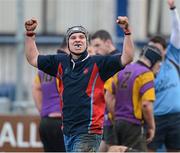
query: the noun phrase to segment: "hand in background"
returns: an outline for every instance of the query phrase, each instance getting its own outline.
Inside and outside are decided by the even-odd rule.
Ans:
[[[167,2],[169,6],[170,9],[175,7],[175,3],[174,0],[167,0]]]

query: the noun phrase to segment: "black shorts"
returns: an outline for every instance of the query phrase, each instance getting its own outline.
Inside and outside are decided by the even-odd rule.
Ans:
[[[124,120],[116,120],[115,123],[114,127],[115,129],[115,133],[117,137],[117,145],[125,145],[125,146],[139,150],[141,152],[145,152],[147,151],[146,138],[144,131],[144,128],[140,125],[135,124]]]
[[[62,121],[61,118],[44,117],[42,118],[41,119],[39,128],[40,138],[42,142],[44,147],[44,151],[47,152],[65,152],[64,139],[63,134],[61,128]]]
[[[116,145],[116,137],[114,131],[113,125],[109,126],[104,126],[103,136],[103,140],[107,143],[106,144],[112,145]]]

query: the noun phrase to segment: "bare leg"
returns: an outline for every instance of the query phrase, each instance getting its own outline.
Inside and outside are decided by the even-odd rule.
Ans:
[[[113,145],[115,146],[111,146],[108,151],[109,152],[125,152],[126,151],[128,147],[119,145]]]
[[[104,140],[102,140],[99,148],[99,152],[107,152],[108,150],[108,146]]]

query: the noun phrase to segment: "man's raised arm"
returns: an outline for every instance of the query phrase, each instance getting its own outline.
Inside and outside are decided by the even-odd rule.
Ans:
[[[180,20],[178,12],[176,8],[174,0],[167,0],[169,7],[170,11],[171,10],[170,14],[171,12],[171,28],[172,26],[170,41],[174,46],[175,47],[178,49],[180,48],[180,42],[179,44],[180,40]]]
[[[39,53],[39,52],[36,45],[35,40],[35,34],[34,30],[36,29],[37,25],[37,20],[33,19],[29,19],[31,20],[27,20],[25,23],[26,34],[25,45],[25,51],[26,57],[29,63],[30,64],[35,67],[37,67],[37,61]]]
[[[116,19],[118,20],[116,21],[119,26],[123,29],[125,35],[123,45],[123,50],[121,58],[121,61],[124,66],[129,63],[132,62],[134,55],[134,43],[132,39],[131,32],[129,25],[129,22],[127,17],[125,16],[120,16]]]

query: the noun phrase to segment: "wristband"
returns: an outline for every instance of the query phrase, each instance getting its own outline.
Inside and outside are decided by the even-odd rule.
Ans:
[[[36,33],[31,31],[32,32],[28,31],[26,32],[26,36],[31,37],[35,36]]]
[[[175,6],[174,6],[169,9],[172,10],[173,10],[177,7]]]
[[[131,35],[131,32],[124,32],[124,35]]]
[[[131,33],[129,29],[124,29],[124,35],[131,35]]]

